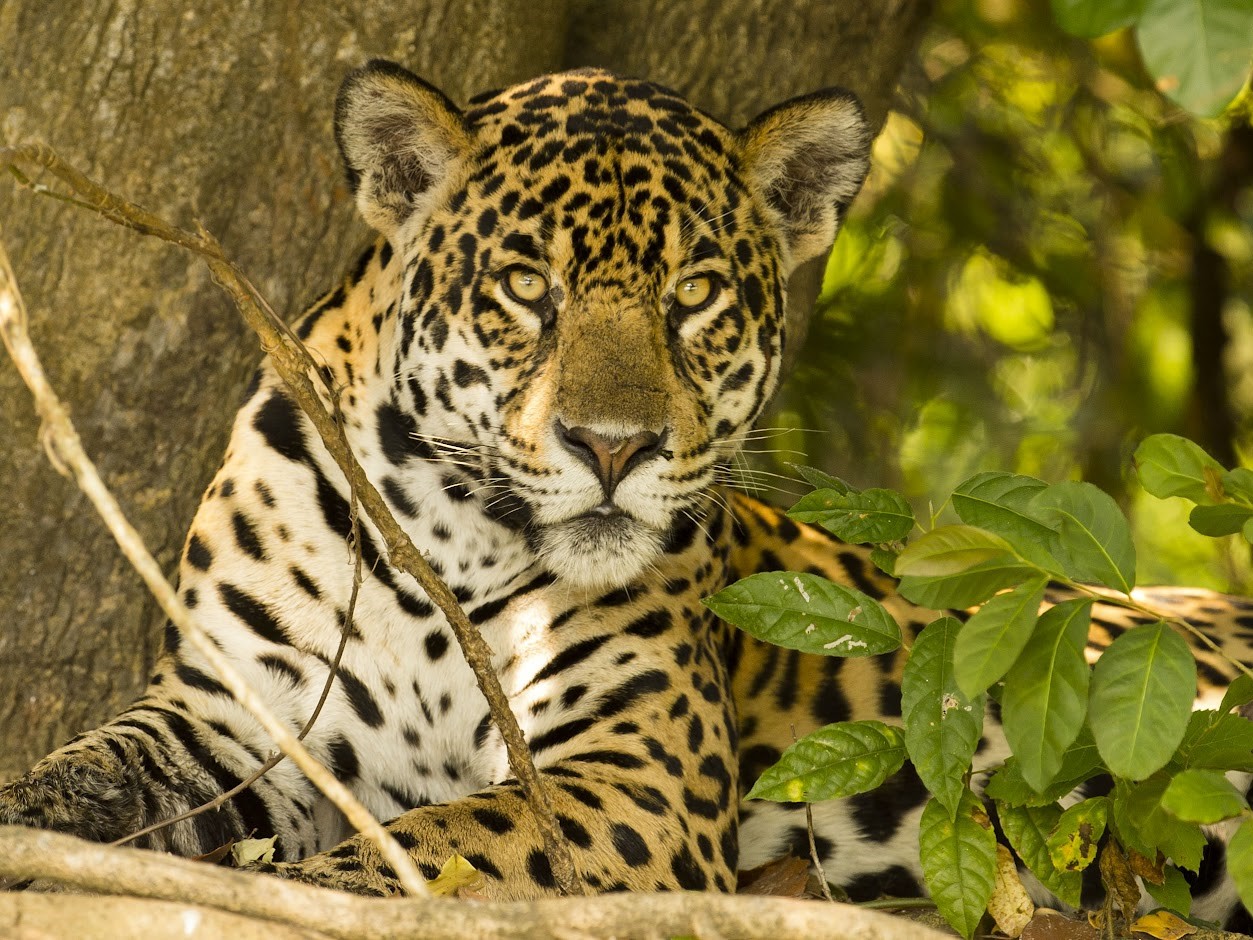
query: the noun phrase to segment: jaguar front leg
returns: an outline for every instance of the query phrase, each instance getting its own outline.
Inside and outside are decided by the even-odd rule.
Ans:
[[[24,775],[0,789],[0,823],[64,832],[97,842],[112,842],[192,810],[228,791],[256,769],[267,746],[262,733],[229,698],[221,698],[218,718],[209,708],[198,714],[181,701],[148,697],[101,727],[80,736],[43,759]],[[133,844],[193,857],[250,834],[278,835],[278,857],[298,857],[316,846],[311,808],[315,796],[308,782],[289,774],[264,777],[220,807],[154,830]],[[233,727],[233,739],[224,733]]]
[[[724,681],[693,673],[693,688],[677,692],[661,670],[644,670],[608,692],[586,712],[571,715],[548,735],[563,741],[549,750],[541,738],[532,739],[532,749],[544,748],[537,761],[547,796],[572,852],[578,877],[591,892],[627,890],[733,890],[737,859],[737,773],[733,716],[724,704]],[[453,853],[460,854],[484,875],[483,895],[492,899],[527,899],[559,893],[537,823],[518,784],[510,779],[453,802],[412,809],[388,823],[387,829],[411,854],[424,876],[433,878]],[[284,877],[361,894],[388,895],[400,890],[396,877],[371,841],[359,835],[330,850],[299,862],[262,867]]]

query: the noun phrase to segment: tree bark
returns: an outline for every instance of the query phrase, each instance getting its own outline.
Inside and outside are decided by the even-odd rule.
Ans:
[[[600,64],[670,84],[733,125],[783,98],[830,84],[843,84],[862,94],[873,121],[882,122],[896,77],[921,27],[928,0],[833,5],[817,0],[418,0],[408,4],[199,0],[195,3],[84,0],[76,4],[0,0],[0,126],[8,143],[36,136],[117,191],[182,224],[201,219],[280,312],[295,313],[329,284],[367,234],[354,216],[330,132],[335,89],[346,70],[376,55],[401,61],[457,99],[565,66]],[[173,248],[116,228],[93,215],[7,185],[0,187],[0,224],[33,319],[32,332],[57,386],[72,404],[84,442],[156,556],[172,572],[197,501],[219,462],[235,405],[259,354],[199,261]],[[13,369],[0,365],[0,476],[6,483],[0,533],[0,779],[16,773],[76,732],[102,721],[136,696],[160,647],[159,612],[71,482],[57,475],[41,452],[34,413]]]

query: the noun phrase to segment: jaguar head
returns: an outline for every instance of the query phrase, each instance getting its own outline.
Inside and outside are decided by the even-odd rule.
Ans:
[[[673,528],[705,514],[718,467],[726,463],[778,385],[785,331],[785,285],[796,266],[827,251],[867,170],[870,133],[857,101],[845,91],[824,91],[783,103],[734,132],[663,87],[593,69],[559,74],[474,99],[465,111],[397,65],[376,60],[347,77],[337,104],[336,131],[360,212],[389,240],[406,264],[392,368],[395,394],[426,437],[453,451],[481,485],[485,510],[524,532],[547,567],[573,584],[592,587],[627,583],[659,554]]]

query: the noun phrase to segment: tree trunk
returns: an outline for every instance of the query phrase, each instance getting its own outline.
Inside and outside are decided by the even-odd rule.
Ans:
[[[108,187],[183,225],[202,220],[280,312],[294,313],[329,284],[367,234],[353,214],[330,132],[335,89],[346,70],[376,55],[401,61],[457,99],[565,66],[598,64],[668,83],[725,121],[740,123],[781,98],[836,83],[862,94],[875,124],[882,122],[892,89],[925,16],[928,0],[833,5],[817,0],[423,0],[408,4],[199,0],[195,3],[0,1],[0,121],[6,142],[41,138]],[[32,331],[58,389],[71,405],[86,445],[154,553],[172,572],[199,496],[219,463],[234,406],[260,353],[200,263],[183,252],[112,226],[87,212],[5,185],[0,187],[0,217],[7,246],[33,318]],[[0,779],[17,772],[76,732],[97,723],[136,697],[159,649],[159,617],[153,604],[71,482],[57,475],[41,451],[30,401],[14,370],[0,364],[0,478],[6,482],[0,545]]]

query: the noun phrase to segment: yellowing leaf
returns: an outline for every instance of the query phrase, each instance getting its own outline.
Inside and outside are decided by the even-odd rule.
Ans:
[[[1120,911],[1124,919],[1129,921],[1134,915],[1136,907],[1141,897],[1139,885],[1126,857],[1115,840],[1109,840],[1101,852],[1099,867],[1102,883],[1110,900]]]
[[[1035,907],[1020,880],[1012,853],[1003,845],[997,844],[997,865],[993,892],[987,906],[988,912],[995,920],[999,929],[1008,936],[1014,938],[1019,937],[1030,922],[1035,912]]]
[[[231,847],[230,851],[233,862],[236,867],[244,867],[253,863],[272,863],[276,840],[276,836],[264,839],[245,839],[235,842]]]
[[[454,853],[443,865],[439,874],[427,884],[434,896],[454,897],[460,889],[477,890],[482,887],[482,875],[472,864],[459,854]]]
[[[1099,797],[1085,800],[1070,807],[1061,815],[1054,832],[1047,840],[1051,859],[1058,871],[1082,871],[1095,860],[1099,843],[1107,824],[1109,804],[1106,798]]]
[[[1175,914],[1165,910],[1159,910],[1150,914],[1144,915],[1132,923],[1130,928],[1133,934],[1140,934],[1160,940],[1175,940],[1197,932],[1198,928],[1179,917]]]
[[[746,799],[764,799],[779,802],[818,801],[848,796],[874,789],[902,766],[906,753],[903,735],[897,728],[872,720],[833,723],[810,733],[786,749],[777,762],[762,773],[747,795]]]

